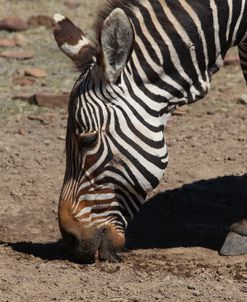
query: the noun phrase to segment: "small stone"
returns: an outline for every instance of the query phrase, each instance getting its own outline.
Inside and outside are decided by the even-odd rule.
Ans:
[[[187,108],[183,107],[178,107],[173,113],[173,115],[182,116],[186,114],[187,112]]]
[[[12,97],[13,100],[20,100],[25,101],[31,103],[33,103],[33,100],[34,96],[29,94],[19,94]]]
[[[54,23],[53,19],[49,16],[45,15],[38,15],[36,16],[31,16],[28,20],[27,22],[29,26],[34,28],[42,26],[45,26],[47,28],[52,28],[54,27]]]
[[[230,65],[239,64],[239,62],[240,60],[238,55],[234,56],[227,56],[224,61],[224,65]]]
[[[217,274],[221,276],[224,276],[229,274],[229,272],[227,268],[225,267],[219,267],[217,271]]]
[[[237,103],[243,105],[247,105],[247,94],[243,94],[238,98]]]
[[[4,51],[0,53],[0,57],[3,57],[8,59],[12,59],[23,60],[30,59],[34,57],[34,53],[31,51]]]
[[[61,135],[58,137],[58,139],[63,141],[67,138],[63,135]]]
[[[21,136],[26,136],[27,134],[27,130],[26,129],[21,127],[21,128],[18,129],[18,134],[23,135]]]
[[[65,4],[68,8],[73,9],[74,9],[80,6],[80,3],[78,1],[74,0],[68,0],[64,2],[64,6]]]
[[[195,290],[195,292],[194,290],[192,294],[197,297],[200,296],[200,292]]]
[[[50,141],[48,140],[43,140],[43,143],[46,145],[50,145]]]
[[[69,94],[56,94],[38,93],[40,94],[35,94],[35,100],[37,105],[41,106],[55,108],[53,107],[58,107],[62,108],[67,109],[69,98]]]
[[[25,36],[23,34],[19,33],[18,33],[14,39],[17,46],[25,46],[27,44],[27,40]]]
[[[24,69],[24,73],[25,75],[30,76],[37,78],[42,78],[47,76],[47,74],[45,70],[40,68],[28,67]]]
[[[246,236],[242,236],[234,232],[229,232],[221,249],[220,252],[221,255],[230,256],[234,256],[246,254],[247,248],[247,238]]]
[[[242,286],[240,289],[241,292],[247,293],[247,287],[246,286]]]
[[[26,30],[28,29],[28,25],[26,21],[17,16],[10,16],[10,17],[3,19],[0,22],[0,30],[15,31],[21,31]]]
[[[29,86],[34,84],[35,82],[36,81],[32,78],[24,76],[17,76],[19,77],[14,77],[13,79],[13,83],[21,86]]]
[[[37,121],[41,122],[41,123],[46,125],[50,123],[49,122],[45,120],[44,116],[42,115],[30,115],[29,114],[28,119],[33,121]]]
[[[13,39],[0,39],[0,47],[12,47],[16,46],[16,41]]]

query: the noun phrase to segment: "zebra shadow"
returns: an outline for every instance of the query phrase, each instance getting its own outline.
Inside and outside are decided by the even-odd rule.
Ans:
[[[130,225],[127,231],[127,249],[133,249],[161,248],[178,247],[190,247],[197,246],[209,248],[215,250],[219,250],[227,234],[231,224],[241,219],[246,215],[247,203],[247,174],[242,176],[228,176],[207,180],[201,180],[190,184],[184,185],[180,188],[160,193],[146,203]]]
[[[214,179],[198,181],[190,184],[185,185],[180,188],[166,191],[157,195],[144,205],[127,230],[127,241],[126,245],[128,249],[138,249],[200,246],[216,250],[219,250],[228,232],[229,226],[233,223],[243,218],[246,213],[247,203],[247,174],[242,176],[227,176]],[[63,240],[46,243],[24,242],[6,242],[0,241],[0,244],[9,247],[15,251],[50,261],[55,260],[65,260],[76,263],[82,263],[72,255]]]
[[[15,251],[24,254],[40,258],[43,260],[49,261],[58,260],[66,260],[70,262],[77,263],[81,263],[78,259],[71,254],[71,252],[68,247],[62,239],[59,240],[55,242],[41,243],[39,243],[22,241],[18,242],[12,242],[0,241],[0,244],[10,248]]]

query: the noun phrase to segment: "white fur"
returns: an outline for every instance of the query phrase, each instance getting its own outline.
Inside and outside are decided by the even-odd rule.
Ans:
[[[86,38],[82,37],[81,38],[76,45],[71,45],[67,43],[64,43],[61,47],[61,48],[66,54],[71,55],[73,56],[78,54],[81,49],[85,46],[89,44],[89,42]]]
[[[56,14],[53,16],[53,20],[54,19],[56,23],[58,23],[64,20],[66,18],[62,15],[60,14]]]

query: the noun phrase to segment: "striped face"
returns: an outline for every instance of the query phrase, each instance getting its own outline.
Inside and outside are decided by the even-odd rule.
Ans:
[[[239,52],[243,71],[246,79],[246,28],[247,0],[206,0],[202,1],[186,0],[151,0],[109,0],[109,10],[105,10],[98,18],[92,40],[87,36],[68,19],[60,15],[53,16],[57,25],[54,31],[55,38],[60,49],[73,60],[80,72],[80,76],[73,89],[70,97],[66,147],[67,160],[65,176],[59,203],[59,225],[63,237],[70,245],[74,253],[84,261],[106,260],[113,261],[118,260],[117,251],[124,245],[125,239],[124,233],[128,223],[144,202],[148,192],[158,185],[168,162],[168,155],[164,137],[164,125],[170,114],[176,107],[194,102],[204,97],[210,86],[212,75],[222,66],[224,56],[230,46],[239,44]]]
[[[116,253],[125,243],[124,233],[128,223],[144,202],[147,193],[157,186],[167,164],[167,153],[163,133],[163,122],[158,114],[151,115],[141,109],[134,99],[131,86],[132,76],[126,67],[133,47],[134,33],[130,21],[122,10],[116,8],[104,22],[101,34],[100,51],[96,50],[82,32],[77,28],[65,17],[56,14],[54,18],[58,25],[54,32],[55,38],[61,50],[75,61],[80,70],[81,74],[73,89],[70,101],[66,145],[67,163],[63,187],[61,193],[59,207],[59,221],[60,229],[64,239],[70,244],[74,253],[84,261],[94,261],[98,259],[113,261],[119,258]]]
[[[64,238],[71,242],[78,256],[84,259],[92,260],[97,258],[111,260],[116,260],[116,252],[124,243],[124,232],[128,223],[144,202],[147,192],[151,191],[158,183],[166,166],[167,156],[162,127],[156,132],[143,126],[139,120],[126,108],[126,103],[131,103],[130,96],[127,92],[127,86],[120,79],[121,84],[110,84],[103,78],[98,77],[100,67],[95,63],[76,84],[70,100],[67,136],[67,165],[64,183],[61,195],[59,209],[59,216],[60,228]]]

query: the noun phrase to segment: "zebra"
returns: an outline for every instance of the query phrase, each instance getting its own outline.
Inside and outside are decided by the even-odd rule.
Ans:
[[[128,224],[146,201],[148,193],[158,185],[164,174],[168,163],[168,153],[165,136],[166,123],[174,110],[182,105],[189,104],[201,99],[208,93],[212,77],[221,67],[228,49],[234,46],[238,46],[243,74],[247,83],[247,0],[110,0],[99,14],[93,27],[86,34],[67,18],[59,14],[54,15],[55,24],[54,36],[59,48],[74,62],[81,74],[73,87],[69,100],[66,145],[66,169],[59,201],[58,214],[59,226],[62,236],[69,244],[73,253],[83,261],[92,262],[100,260],[119,261],[118,253],[125,244],[125,231]],[[247,252],[247,220],[243,219],[232,226],[220,254],[233,255]]]

